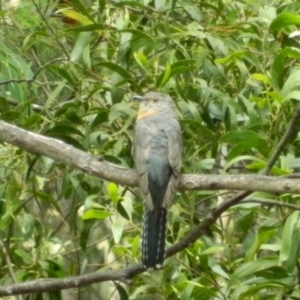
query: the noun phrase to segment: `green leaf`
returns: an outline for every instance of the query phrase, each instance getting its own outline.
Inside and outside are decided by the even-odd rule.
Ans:
[[[76,84],[73,79],[71,75],[69,74],[65,68],[54,66],[49,66],[49,69],[53,70],[53,73],[56,74],[56,72],[62,77],[67,80],[67,81],[71,86],[75,87],[76,85]]]
[[[300,70],[293,72],[288,78],[284,84],[282,89],[281,93],[285,101],[286,100],[291,99],[295,97],[295,99],[300,100],[300,98],[298,99],[300,88],[300,83],[299,78],[300,74]]]
[[[281,87],[283,83],[283,79],[285,74],[284,70],[286,57],[287,58],[291,58],[300,59],[300,50],[296,48],[285,48],[280,51],[277,55],[273,63],[271,70],[271,77],[273,84],[277,87]]]
[[[171,68],[169,64],[167,64],[165,70],[161,75],[161,76],[158,77],[156,84],[157,88],[162,88],[168,81],[170,77],[171,72]]]
[[[212,152],[212,155],[214,158],[218,150],[218,141],[212,130],[211,130],[207,127],[203,125],[197,120],[193,120],[185,119],[180,122],[182,125],[185,131],[190,133],[191,137],[192,135],[193,137],[196,130],[199,135],[198,138],[202,140],[203,139],[207,139],[209,144],[209,146]]]
[[[217,274],[227,279],[229,279],[229,276],[228,275],[219,264],[216,263],[215,259],[211,256],[209,256],[208,259],[208,264],[212,271]]]
[[[189,5],[185,4],[184,3],[183,8],[191,17],[193,19],[198,22],[201,22],[203,19],[203,15],[201,11],[200,11],[196,5]]]
[[[274,232],[273,228],[272,230],[263,230],[262,232],[256,233],[255,234],[253,238],[254,239],[252,243],[250,244],[250,248],[247,250],[246,255],[245,257],[246,261],[253,261],[256,255],[257,255],[261,245],[269,240],[274,233]]]
[[[1,119],[8,122],[16,120],[19,120],[21,116],[21,113],[15,110],[13,111],[7,111],[1,114]]]
[[[288,258],[285,264],[287,271],[290,275],[293,275],[297,269],[297,265],[299,256],[300,242],[300,228],[299,224],[297,224],[294,229],[292,240],[292,243]]]
[[[207,249],[201,252],[200,255],[207,255],[214,254],[224,251],[224,247],[218,246],[214,246],[210,247]]]
[[[85,7],[80,0],[72,0],[71,5],[75,8],[81,13],[86,16],[86,17],[92,21],[93,21],[93,19],[85,8]]]
[[[65,81],[61,81],[57,86],[50,94],[47,99],[44,105],[44,109],[47,110],[50,108],[54,101],[55,102],[57,100],[58,96],[62,91],[65,87],[66,86],[66,82]]]
[[[221,137],[220,142],[225,143],[233,143],[244,142],[250,140],[251,140],[255,143],[258,141],[265,143],[265,138],[261,135],[253,131],[247,130],[236,130],[228,133]]]
[[[231,143],[236,144],[229,154],[228,155],[228,159],[232,159],[239,155],[244,154],[253,148],[255,148],[261,152],[264,156],[267,156],[269,151],[268,148],[268,144],[265,138],[261,135],[253,131],[245,130],[236,130],[228,133],[221,137],[220,141],[223,143]]]
[[[31,254],[21,249],[15,249],[14,251],[14,255],[15,257],[13,258],[17,259],[17,261],[21,260],[22,262],[23,263],[28,264],[28,265],[32,263],[32,260],[33,258]]]
[[[79,34],[74,47],[71,54],[70,60],[73,62],[77,61],[82,54],[87,45],[89,44],[92,32],[82,32]]]
[[[49,135],[53,135],[51,136],[58,134],[62,136],[65,135],[69,135],[73,134],[78,135],[83,137],[84,135],[81,131],[76,128],[70,126],[64,125],[57,125],[52,128],[46,131],[45,134]]]
[[[106,29],[106,27],[104,25],[100,24],[94,24],[86,23],[89,25],[77,26],[68,28],[64,31],[69,32],[87,32],[98,31],[100,32]]]
[[[252,74],[251,77],[256,80],[259,81],[263,82],[264,84],[268,85],[270,84],[270,80],[267,76],[263,74],[255,73],[256,74]]]
[[[90,48],[89,43],[85,48],[82,54],[82,58],[84,63],[88,70],[91,70],[91,61],[90,52]]]
[[[89,18],[71,9],[63,9],[59,11],[61,13],[66,17],[76,21],[81,24],[84,25],[89,25],[93,23]]]
[[[194,164],[195,170],[212,170],[213,166],[214,168],[215,163],[215,159],[204,159],[200,160],[196,163]]]
[[[108,122],[108,111],[103,109],[104,110],[100,109],[100,111],[96,116],[91,125],[91,127],[92,129],[99,125],[103,123]]]
[[[47,259],[43,262],[41,261],[39,262],[44,270],[47,272],[49,277],[60,278],[64,278],[65,276],[64,268],[59,264],[54,261],[50,260],[51,259]]]
[[[115,7],[123,7],[125,6],[141,8],[141,9],[148,10],[152,11],[154,9],[150,6],[146,6],[139,2],[135,1],[121,1],[119,2],[114,2],[111,4]]]
[[[284,225],[284,226],[281,239],[281,245],[279,257],[279,260],[281,263],[285,261],[289,258],[291,252],[292,246],[294,242],[293,237],[295,228],[298,222],[299,216],[299,211],[294,211],[287,219]]]
[[[131,244],[131,251],[134,257],[137,257],[139,253],[140,247],[140,236],[138,235],[135,237],[134,238]]]
[[[123,68],[119,65],[112,62],[107,61],[103,61],[103,62],[98,63],[93,66],[99,66],[104,67],[114,72],[115,72],[125,79],[129,80],[131,79],[131,75]]]
[[[266,162],[264,161],[259,161],[261,162],[256,162],[245,165],[248,170],[257,171],[263,170],[266,166]],[[290,173],[278,167],[272,167],[271,172],[272,175],[283,176],[289,175]]]
[[[252,161],[257,161],[260,162],[256,164],[263,164],[261,165],[265,166],[265,162],[258,158],[254,156],[246,155],[241,155],[227,162],[225,166],[224,167],[225,170],[229,168],[233,165],[241,161],[244,162],[249,160]]]
[[[238,282],[242,280],[243,278],[254,274],[257,272],[271,268],[278,265],[278,262],[275,260],[260,259],[258,260],[249,262],[242,264],[235,270],[230,279],[230,281],[229,285],[238,284]]]
[[[108,185],[108,193],[110,198],[114,205],[116,205],[118,203],[119,199],[118,190],[118,186],[114,183],[110,182]]]
[[[124,226],[124,219],[120,217],[117,217],[113,222],[111,227],[114,239],[114,241],[117,245],[119,243],[122,237],[123,230]]]
[[[126,289],[121,285],[115,282],[114,283],[114,284],[118,292],[119,298],[121,300],[129,300],[129,299]]]
[[[286,27],[293,25],[297,26],[300,25],[300,16],[295,14],[289,13],[283,13],[275,18],[270,25],[269,30],[270,31],[277,31],[285,28]]]
[[[143,69],[142,70],[146,72],[147,73],[149,72],[148,67],[149,69],[149,63],[146,56],[143,53],[139,52],[135,52],[134,55],[134,57],[139,66]]]
[[[300,91],[293,91],[291,92],[286,95],[284,100],[287,100],[292,99],[300,101]]]
[[[123,29],[115,31],[119,33],[126,32],[130,33],[137,39],[142,39],[146,41],[148,45],[154,46],[156,45],[154,40],[153,40],[151,36],[144,32],[139,30],[133,29]]]
[[[278,290],[289,289],[289,286],[283,283],[274,281],[269,281],[271,282],[260,283],[262,284],[256,284],[252,286],[242,286],[243,292],[241,293],[240,294],[238,298],[232,298],[232,300],[237,299],[251,299],[251,296],[261,294],[258,292],[264,293],[264,291],[269,290],[273,291]],[[274,294],[274,299],[278,299],[280,298],[275,298],[275,296]]]
[[[132,220],[132,214],[133,210],[132,199],[129,197],[125,197],[127,196],[123,197],[123,199],[121,203],[122,206],[126,212],[129,219]]]
[[[83,220],[96,219],[104,219],[111,216],[112,214],[110,212],[106,211],[96,210],[93,209],[85,211],[82,217]]]
[[[216,58],[214,62],[217,64],[223,64],[231,62],[244,57],[245,56],[247,52],[245,51],[239,51],[235,52],[227,56],[227,57],[217,59]]]
[[[181,60],[171,65],[167,64],[164,72],[159,76],[157,80],[156,85],[157,88],[161,88],[169,81],[172,76],[179,74],[181,74],[187,71],[192,71],[195,66],[195,61],[193,60]]]

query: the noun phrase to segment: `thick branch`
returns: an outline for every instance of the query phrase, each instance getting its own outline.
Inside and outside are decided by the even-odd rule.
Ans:
[[[62,279],[48,278],[50,279],[40,279],[32,281],[11,285],[4,287],[0,287],[0,296],[16,295],[32,293],[53,291],[73,288],[101,282],[106,281],[121,281],[126,282],[135,275],[140,273],[145,270],[141,263],[136,265],[132,266],[119,270],[109,270],[103,271],[99,273],[94,273],[80,276],[70,277]]]
[[[61,141],[28,131],[7,123],[0,120],[0,140],[6,142],[23,149],[31,153],[48,157],[67,166],[69,166],[105,180],[128,186],[137,186],[138,182],[136,172],[133,170],[124,168],[99,159],[95,156],[75,148]],[[283,178],[266,176],[248,175],[209,175],[191,174],[193,175],[182,174],[180,182],[180,189],[185,190],[228,190],[261,191],[275,193],[289,193],[300,194],[300,181],[296,178]]]
[[[144,267],[140,263],[120,270],[106,270],[98,273],[94,273],[80,276],[64,278],[65,279],[41,279],[33,281],[16,284],[4,287],[0,287],[0,296],[16,295],[37,292],[43,292],[73,288],[106,281],[120,281],[125,282],[129,281],[132,277],[145,271]],[[228,209],[239,203],[241,196],[236,195],[229,200],[221,204],[198,225],[191,230],[182,240],[168,248],[166,252],[166,256],[169,257],[185,249],[206,233],[210,226]],[[259,203],[266,204],[288,206],[284,203],[281,203],[277,201],[263,200],[259,200]],[[254,200],[245,200],[242,202],[258,202]],[[296,208],[292,206],[288,207],[292,209]]]
[[[221,204],[197,226],[192,229],[190,233],[177,243],[167,249],[166,256],[169,257],[181,251],[189,246],[206,233],[208,229],[226,210],[240,202],[251,191],[287,192],[294,193],[300,193],[299,179],[275,178],[264,176],[238,175],[239,176],[189,175],[182,175],[180,183],[180,188],[185,189],[203,189],[212,190],[216,189],[237,190],[246,190],[247,192],[240,193]],[[24,130],[4,122],[0,121],[0,140],[21,148],[35,154],[46,156],[64,164],[99,177],[103,179],[126,185],[137,185],[137,176],[134,171],[113,165],[107,162],[98,160],[93,156],[77,149],[60,141],[30,132]],[[24,294],[34,292],[67,289],[104,281],[126,281],[135,275],[144,271],[142,264],[138,264],[121,270],[110,270],[92,274],[62,279],[45,279],[12,285],[6,287],[0,288],[0,296]],[[273,165],[282,149],[286,143],[290,135],[287,130],[285,139],[275,152],[265,171],[266,174]]]

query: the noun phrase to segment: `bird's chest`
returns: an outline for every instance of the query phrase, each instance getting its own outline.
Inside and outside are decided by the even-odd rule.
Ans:
[[[144,149],[148,148],[148,151],[154,153],[159,154],[163,154],[167,153],[168,149],[168,138],[165,130],[167,125],[163,120],[158,120],[149,118],[139,121],[136,127],[136,144],[140,146]]]

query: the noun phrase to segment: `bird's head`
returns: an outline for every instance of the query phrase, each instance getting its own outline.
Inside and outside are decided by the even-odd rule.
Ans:
[[[158,113],[170,112],[174,113],[174,105],[173,101],[171,97],[167,95],[155,92],[151,92],[147,93],[143,96],[133,96],[133,100],[136,100],[140,102],[140,105],[138,115],[138,120]]]

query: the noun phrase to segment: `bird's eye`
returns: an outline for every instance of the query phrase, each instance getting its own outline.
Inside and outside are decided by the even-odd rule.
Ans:
[[[151,100],[154,102],[158,102],[158,99],[155,98]]]

